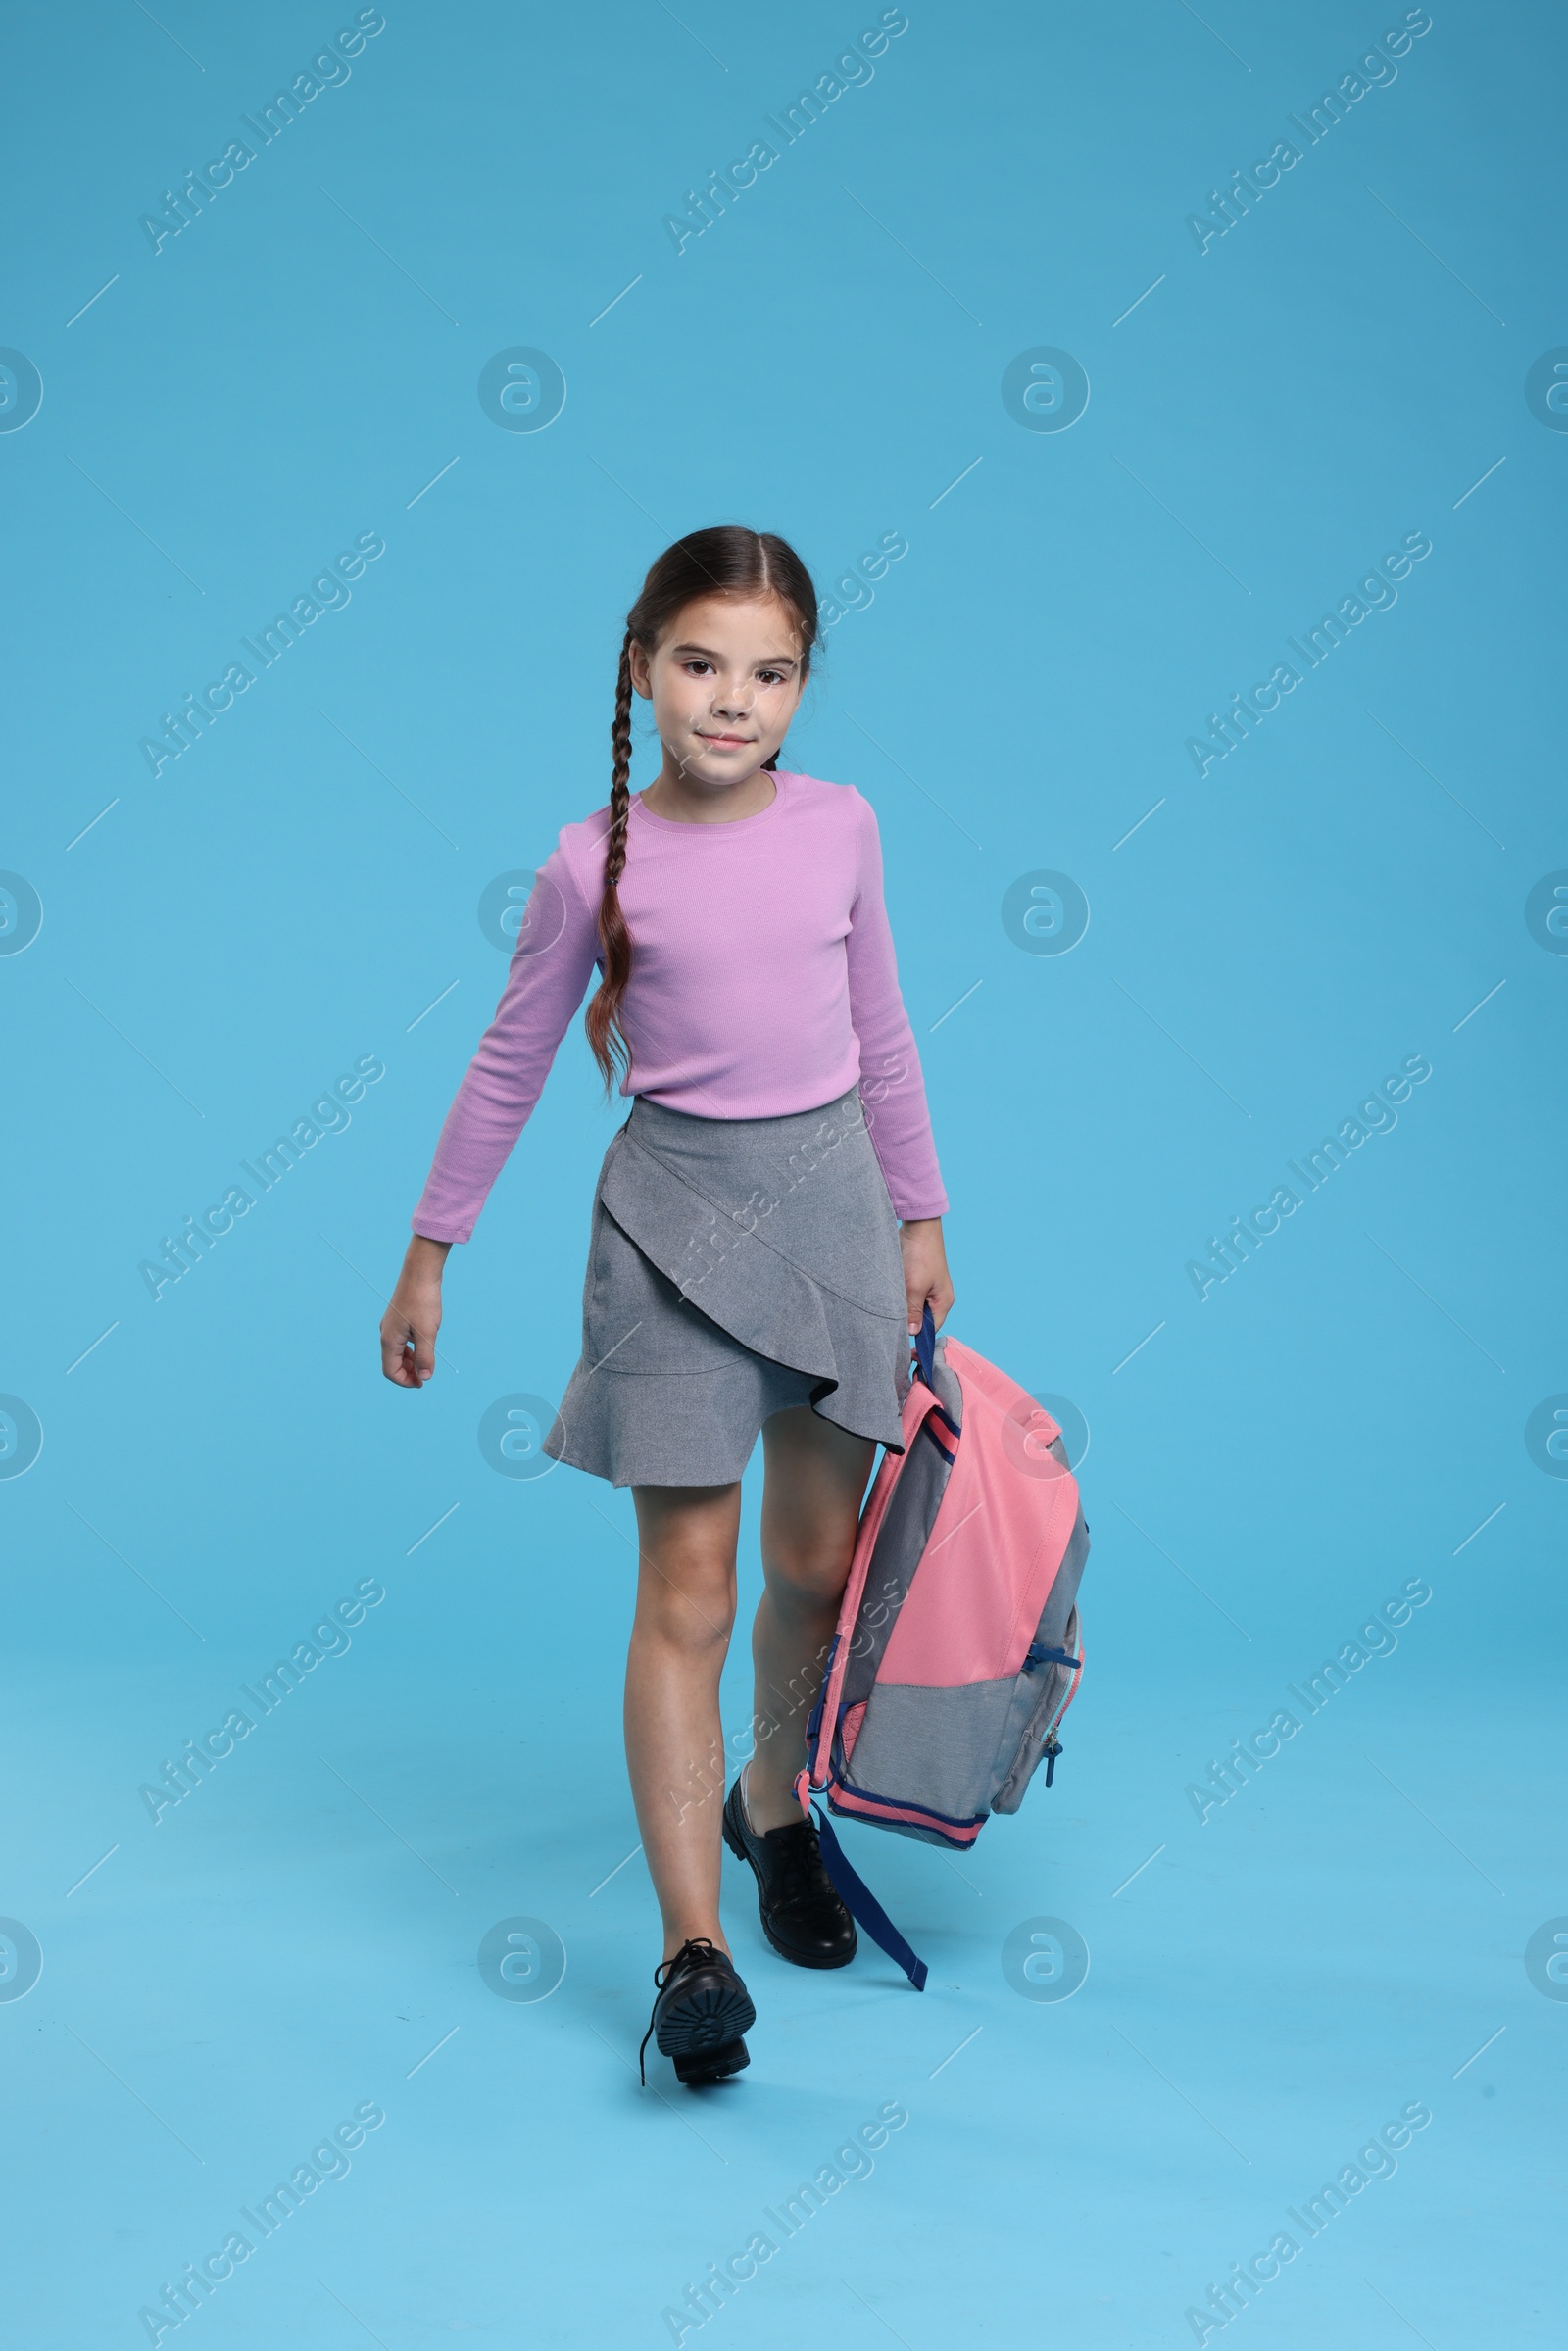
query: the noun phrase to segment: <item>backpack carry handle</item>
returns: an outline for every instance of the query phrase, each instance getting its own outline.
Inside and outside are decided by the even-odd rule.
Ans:
[[[923,1306],[921,1323],[918,1333],[912,1337],[910,1343],[914,1352],[920,1375],[926,1387],[934,1392],[934,1367],[935,1324],[930,1304],[928,1300]]]

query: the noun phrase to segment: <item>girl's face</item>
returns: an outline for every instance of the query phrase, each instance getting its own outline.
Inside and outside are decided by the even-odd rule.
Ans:
[[[777,597],[741,598],[715,595],[695,600],[679,612],[650,657],[634,642],[629,657],[634,691],[653,704],[656,726],[667,757],[685,779],[716,787],[744,782],[779,750],[800,701],[805,681],[798,627]]]

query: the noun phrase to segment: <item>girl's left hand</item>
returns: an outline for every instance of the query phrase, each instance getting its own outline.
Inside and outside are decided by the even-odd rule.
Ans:
[[[902,1224],[900,1234],[906,1297],[909,1335],[919,1332],[924,1305],[929,1302],[936,1327],[940,1329],[954,1301],[955,1294],[947,1263],[941,1218],[907,1220]]]

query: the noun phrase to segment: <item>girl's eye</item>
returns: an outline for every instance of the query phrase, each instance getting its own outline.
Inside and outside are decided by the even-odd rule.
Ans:
[[[711,670],[711,664],[699,659],[693,659],[684,664],[689,673],[706,672]]]
[[[784,673],[772,670],[762,670],[758,673],[760,683],[766,684],[780,684],[784,682]]]

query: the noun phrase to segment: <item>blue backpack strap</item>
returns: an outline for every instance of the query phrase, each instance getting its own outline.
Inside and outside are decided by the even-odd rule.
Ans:
[[[928,1968],[896,1928],[846,1856],[835,1832],[822,1810],[812,1805],[822,1857],[830,1881],[856,1921],[875,1942],[904,1971],[916,1991],[925,1989]]]

